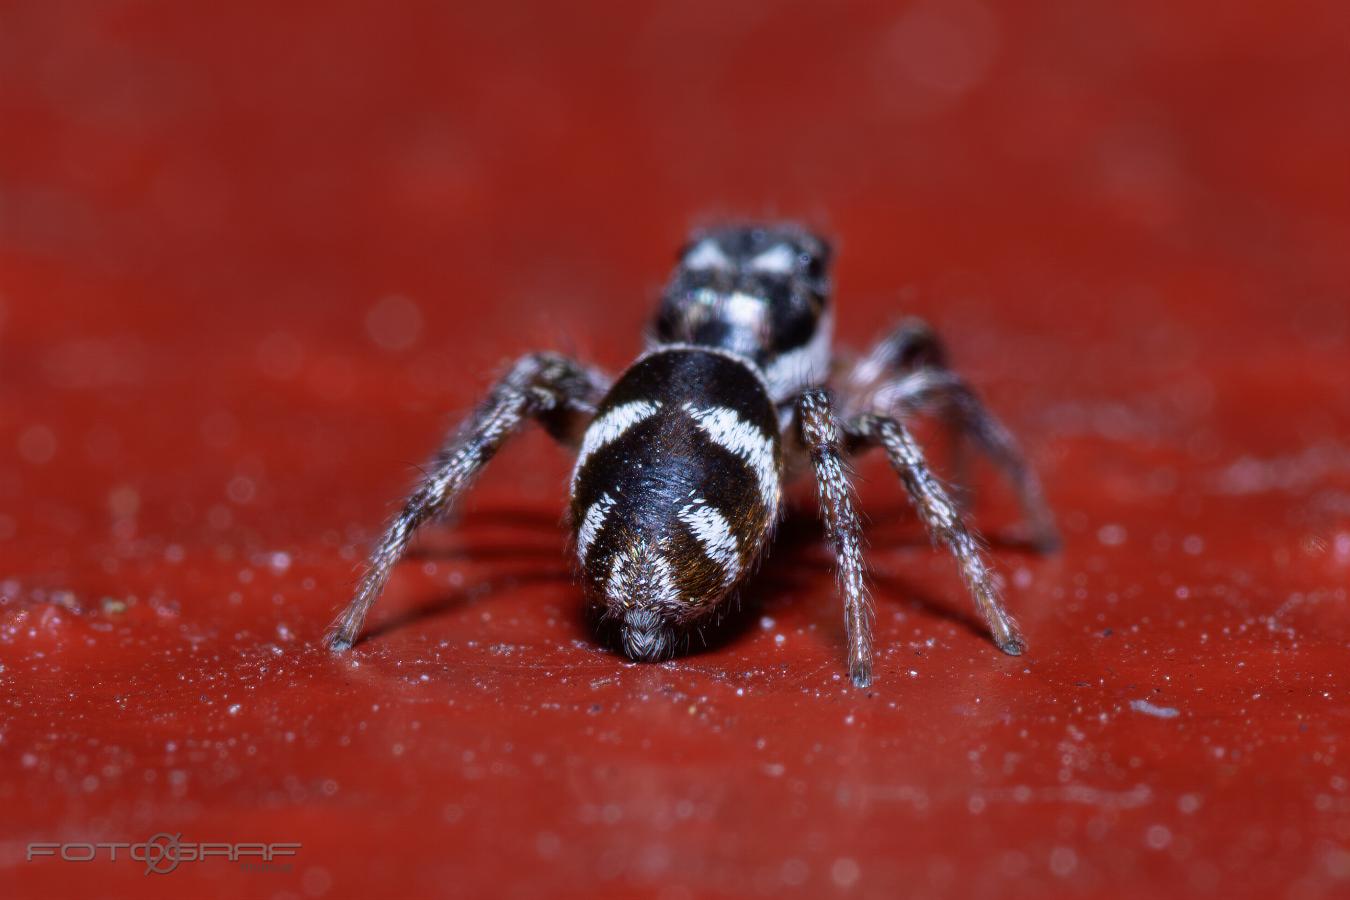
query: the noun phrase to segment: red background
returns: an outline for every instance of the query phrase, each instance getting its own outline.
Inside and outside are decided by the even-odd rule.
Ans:
[[[645,3],[17,3],[0,15],[0,894],[20,896],[756,896],[1344,896],[1350,887],[1346,581],[1350,571],[1350,107],[1350,12],[1333,3],[713,3]],[[973,620],[951,560],[929,549],[894,479],[877,459],[859,466],[878,609],[879,679],[868,693],[844,680],[841,613],[808,498],[749,594],[757,610],[711,650],[661,666],[631,666],[596,643],[581,620],[560,525],[569,460],[536,430],[502,455],[472,496],[457,529],[438,531],[399,574],[349,661],[314,647],[347,595],[367,544],[447,425],[513,356],[538,347],[572,350],[617,371],[632,357],[653,299],[688,226],[730,215],[797,217],[836,237],[841,341],[861,346],[904,313],[924,314],[1030,450],[1066,532],[1061,555],[995,554],[1032,649],[1020,660],[1000,655]],[[198,841],[301,841],[289,872],[250,872],[217,860],[145,877],[138,863],[25,862],[28,841],[142,841],[159,831]],[[977,520],[995,537],[1013,521],[1009,500],[985,473]]]

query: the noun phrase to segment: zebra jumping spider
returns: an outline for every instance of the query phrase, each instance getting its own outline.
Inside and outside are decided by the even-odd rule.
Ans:
[[[1015,622],[1005,609],[977,538],[964,522],[960,508],[935,476],[905,422],[918,413],[933,412],[956,436],[972,440],[1012,480],[1036,544],[1047,550],[1057,543],[1056,530],[1038,481],[1007,430],[991,415],[965,380],[949,369],[941,342],[926,324],[910,319],[849,367],[836,366],[831,347],[830,246],[819,237],[793,225],[726,227],[696,234],[684,248],[666,289],[645,352],[614,382],[584,363],[546,352],[522,357],[462,426],[451,435],[375,549],[354,597],[326,635],[335,653],[351,648],[373,603],[420,525],[444,514],[510,435],[534,418],[557,440],[579,449],[571,480],[570,522],[587,603],[618,631],[620,648],[634,661],[670,658],[692,632],[717,623],[763,553],[779,520],[784,481],[809,467],[814,474],[825,530],[837,560],[852,681],[866,687],[873,677],[871,614],[859,523],[845,459],[874,446],[882,447],[932,537],[950,549],[999,649],[1017,656],[1026,648]]]

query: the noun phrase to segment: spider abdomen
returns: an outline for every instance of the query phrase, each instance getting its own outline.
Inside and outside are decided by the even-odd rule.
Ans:
[[[775,412],[761,377],[745,362],[725,353],[678,345],[659,349],[638,360],[616,383],[600,405],[584,439],[572,480],[571,513],[577,557],[590,601],[620,621],[625,651],[634,658],[649,659],[670,655],[677,632],[715,612],[754,565],[770,535],[777,517],[781,488],[782,456]]]

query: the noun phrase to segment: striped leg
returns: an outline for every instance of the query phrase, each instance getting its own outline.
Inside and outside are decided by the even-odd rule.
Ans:
[[[912,317],[904,320],[899,326],[853,366],[847,376],[848,396],[845,412],[846,419],[867,412],[891,414],[892,410],[875,401],[877,394],[895,383],[898,378],[917,372],[948,371],[949,363],[947,350],[937,333],[922,319]],[[936,404],[934,410],[949,436],[954,500],[964,509],[969,497],[971,458],[968,433],[965,424],[949,404]]]
[[[964,523],[954,503],[932,473],[917,442],[903,424],[892,418],[868,414],[855,418],[846,426],[850,436],[860,442],[881,445],[903,482],[917,511],[934,539],[945,544],[957,558],[964,579],[999,648],[1010,655],[1020,655],[1026,647],[1015,622],[1004,607],[978,541]]]
[[[862,533],[842,455],[839,430],[830,396],[822,389],[810,389],[797,398],[795,431],[799,440],[810,456],[816,479],[821,512],[838,564],[838,577],[844,601],[845,622],[849,651],[849,673],[858,687],[867,687],[872,681],[872,615],[867,591],[865,567],[861,552]]]
[[[519,360],[472,416],[449,438],[428,468],[427,474],[396,516],[371,555],[368,567],[351,602],[329,628],[325,643],[335,652],[346,651],[355,642],[370,608],[381,593],[393,569],[406,550],[417,529],[428,520],[444,514],[491,457],[523,423],[534,417],[559,441],[575,444],[605,388],[603,377],[574,361],[554,354],[531,354]]]
[[[863,403],[856,413],[872,412],[903,420],[918,412],[935,411],[955,436],[970,438],[1013,484],[1035,547],[1048,552],[1059,547],[1059,536],[1038,477],[1025,458],[1012,434],[987,408],[970,385],[948,367],[946,351],[936,333],[918,319],[907,321],[856,365],[850,377],[850,385]],[[965,472],[957,471],[959,485],[965,482]],[[959,438],[956,444],[959,454],[962,444]]]
[[[883,387],[875,394],[874,409],[903,420],[907,415],[933,407],[944,410],[1000,469],[1013,485],[1036,547],[1047,552],[1059,546],[1058,532],[1037,475],[1027,463],[1011,433],[988,410],[971,387],[959,376],[947,370],[920,370]]]

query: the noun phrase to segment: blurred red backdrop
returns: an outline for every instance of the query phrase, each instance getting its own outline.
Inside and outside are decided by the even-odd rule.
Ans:
[[[6,896],[539,896],[1292,897],[1344,896],[1350,876],[1346,584],[1350,569],[1350,111],[1350,11],[1339,3],[682,3],[17,3],[0,10],[0,677],[0,883]],[[905,313],[924,314],[1031,451],[1067,533],[1058,557],[996,552],[1032,652],[1008,659],[973,625],[951,560],[929,549],[884,465],[861,464],[882,651],[872,692],[843,681],[843,626],[808,499],[749,594],[757,612],[715,649],[661,666],[630,666],[596,643],[580,618],[560,526],[568,458],[535,432],[502,455],[469,501],[459,528],[438,532],[400,573],[349,662],[329,658],[314,642],[348,594],[367,543],[449,422],[512,356],[539,347],[572,350],[616,370],[633,356],[653,299],[688,226],[730,216],[795,217],[836,237],[841,340],[858,346]],[[289,869],[259,873],[216,859],[149,876],[138,862],[25,861],[29,841],[138,841],[162,831],[193,841],[300,841]],[[1010,503],[986,476],[977,519],[994,536],[1012,522]]]

